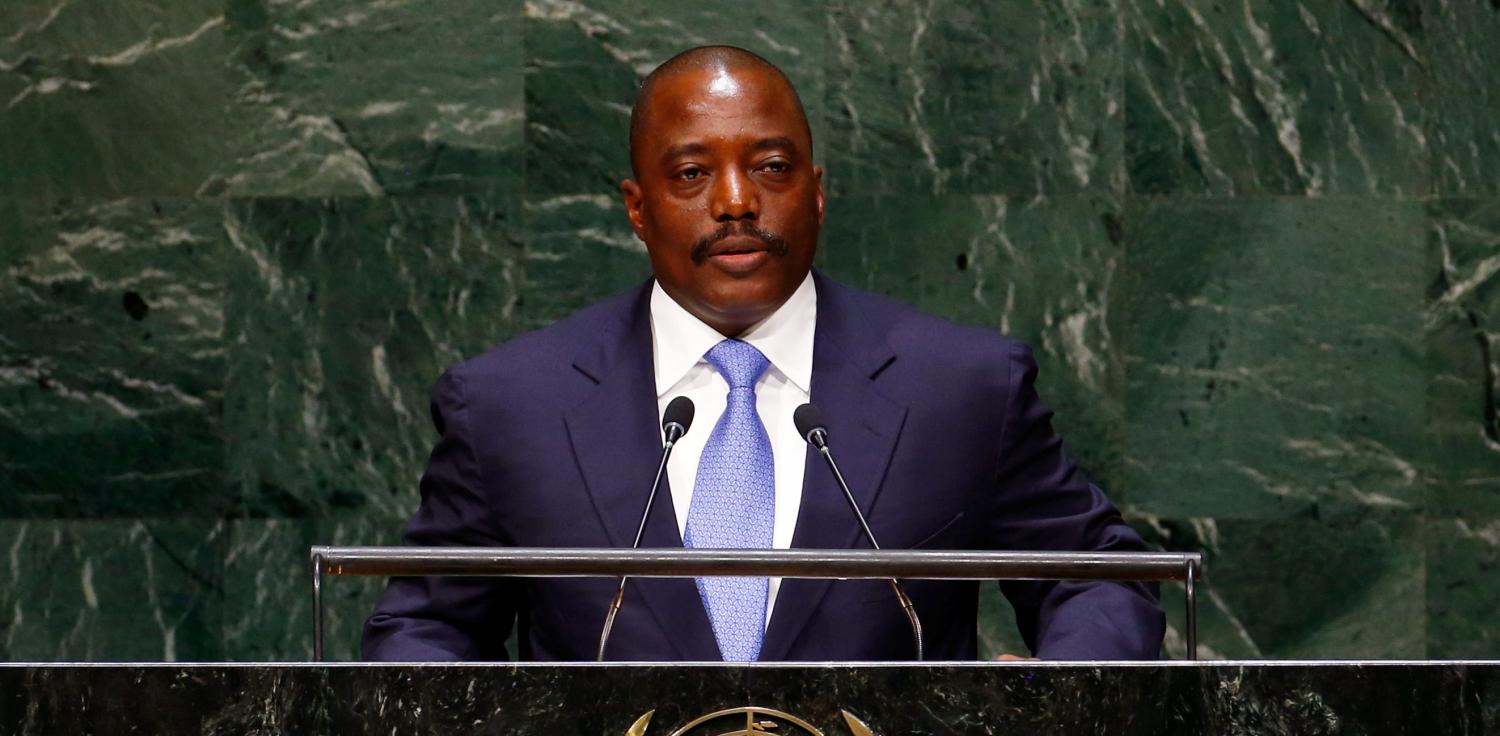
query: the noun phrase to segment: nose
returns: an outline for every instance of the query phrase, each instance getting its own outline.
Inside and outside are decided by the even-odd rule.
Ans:
[[[748,174],[737,167],[730,167],[714,181],[711,197],[711,213],[716,222],[729,222],[737,220],[754,220],[758,218],[759,203],[755,184]]]

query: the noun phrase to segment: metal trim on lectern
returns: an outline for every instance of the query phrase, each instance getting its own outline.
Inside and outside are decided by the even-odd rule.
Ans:
[[[663,577],[754,576],[820,579],[1057,580],[1160,582],[1184,582],[1187,659],[1197,659],[1196,583],[1202,579],[1203,562],[1201,553],[1133,552],[1068,552],[896,551],[777,549],[744,550],[688,549],[383,547],[311,547],[315,661],[324,659],[322,589],[323,575],[350,576]]]

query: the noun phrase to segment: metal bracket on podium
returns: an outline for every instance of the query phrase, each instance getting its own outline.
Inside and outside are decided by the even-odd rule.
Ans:
[[[653,577],[753,576],[822,579],[869,579],[906,578],[940,580],[1071,580],[1141,582],[1183,582],[1186,596],[1185,620],[1187,659],[1196,659],[1197,633],[1197,582],[1201,581],[1203,562],[1200,553],[1128,552],[1018,552],[818,550],[805,549],[767,550],[554,548],[359,547],[312,546],[311,551],[315,660],[324,658],[322,588],[324,575],[353,576]]]

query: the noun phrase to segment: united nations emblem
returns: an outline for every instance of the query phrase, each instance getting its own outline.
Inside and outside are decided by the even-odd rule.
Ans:
[[[757,707],[741,707],[717,711],[697,718],[671,733],[670,736],[751,736],[755,734],[775,734],[783,736],[824,736],[824,732],[798,717],[773,709]],[[874,732],[859,719],[847,711],[840,711],[852,736],[875,736]],[[626,732],[624,736],[645,736],[655,710],[643,714]]]

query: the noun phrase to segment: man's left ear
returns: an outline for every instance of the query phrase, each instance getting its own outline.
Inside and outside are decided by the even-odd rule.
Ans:
[[[818,224],[821,226],[824,220],[825,202],[822,182],[824,170],[822,166],[814,166],[815,181],[816,189],[816,201]]]

